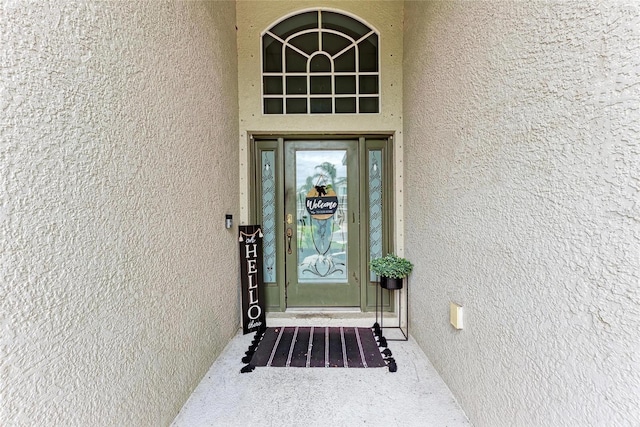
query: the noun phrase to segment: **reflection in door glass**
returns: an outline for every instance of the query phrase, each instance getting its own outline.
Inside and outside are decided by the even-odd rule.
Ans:
[[[298,264],[298,278],[300,283],[347,283],[347,239],[348,235],[347,224],[347,181],[346,150],[318,151],[300,151],[296,152],[297,227]]]

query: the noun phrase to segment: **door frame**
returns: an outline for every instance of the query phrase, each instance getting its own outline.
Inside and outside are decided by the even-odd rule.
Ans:
[[[374,133],[370,134],[358,133],[321,134],[275,133],[255,133],[249,135],[249,182],[254,185],[249,185],[249,224],[257,224],[262,214],[258,212],[258,196],[263,193],[258,171],[259,157],[262,150],[275,150],[275,163],[284,165],[284,140],[308,141],[333,140],[358,140],[358,153],[361,165],[366,158],[368,149],[381,150],[383,154],[382,161],[385,172],[383,176],[383,201],[382,205],[383,223],[382,241],[383,253],[391,252],[395,248],[394,221],[395,192],[394,185],[393,133]],[[368,262],[370,258],[368,230],[361,223],[360,247],[365,249],[360,252],[360,303],[359,310],[372,313],[375,309],[377,283],[370,280]],[[276,283],[265,284],[265,291],[267,302],[267,312],[282,312],[287,311],[285,273],[285,256],[279,256],[276,265]],[[276,250],[277,254],[284,254],[285,249],[284,172],[281,167],[275,173],[276,209],[281,215],[281,220],[275,220],[275,235],[280,237],[275,239]],[[367,194],[369,178],[366,164],[359,177],[360,195]],[[393,311],[394,303],[393,294],[385,290],[383,297],[383,306],[386,311]],[[369,223],[369,212],[366,197],[360,197],[360,210],[366,221],[365,225]],[[259,150],[258,143],[263,145]]]

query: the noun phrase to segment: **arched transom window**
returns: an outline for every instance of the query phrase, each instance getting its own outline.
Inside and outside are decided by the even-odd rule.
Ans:
[[[280,21],[262,34],[263,110],[264,114],[333,114],[378,113],[380,109],[379,95],[380,91],[379,54],[379,36],[376,31],[357,19],[334,11],[314,10],[303,12]]]

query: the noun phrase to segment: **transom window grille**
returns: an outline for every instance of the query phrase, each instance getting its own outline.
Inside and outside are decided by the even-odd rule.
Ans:
[[[364,23],[344,14],[323,10],[315,10],[301,13],[282,20],[262,34],[262,76],[263,114],[324,114],[379,113],[380,74],[379,69],[379,34]]]

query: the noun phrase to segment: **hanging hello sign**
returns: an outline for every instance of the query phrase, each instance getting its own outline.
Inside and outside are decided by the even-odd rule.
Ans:
[[[322,185],[317,185],[309,191],[306,198],[305,203],[306,210],[307,210],[312,218],[320,220],[324,220],[328,219],[334,215],[338,208],[338,199],[336,193],[332,188]]]
[[[239,226],[240,263],[242,294],[242,311],[243,333],[245,334],[265,329],[266,327],[266,318],[264,298],[263,273],[263,254],[262,241],[263,235],[260,226],[257,225]]]

